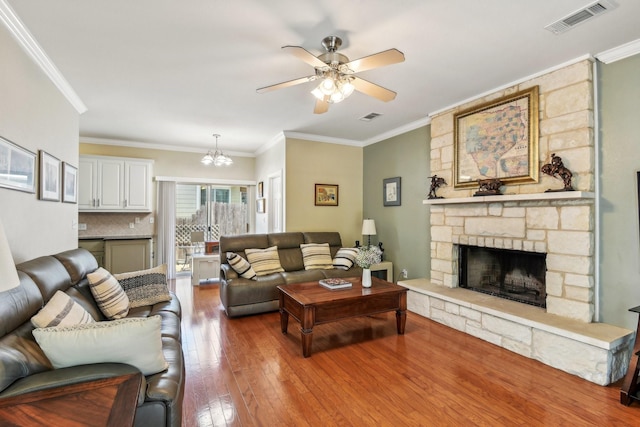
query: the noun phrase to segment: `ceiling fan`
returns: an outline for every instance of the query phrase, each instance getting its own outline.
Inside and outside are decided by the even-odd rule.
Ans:
[[[385,102],[395,99],[397,93],[356,76],[356,73],[405,61],[404,54],[396,49],[390,49],[375,54],[351,61],[344,55],[337,52],[343,41],[338,36],[327,36],[322,41],[322,45],[327,52],[316,56],[300,46],[284,46],[283,48],[303,61],[314,67],[315,74],[308,76],[256,89],[259,94],[312,81],[320,80],[320,84],[311,92],[316,98],[314,113],[319,114],[327,112],[330,104],[340,102],[352,94],[356,90]]]

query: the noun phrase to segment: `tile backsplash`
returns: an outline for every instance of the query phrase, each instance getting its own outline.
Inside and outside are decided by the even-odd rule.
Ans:
[[[154,213],[144,213],[140,212],[134,213],[84,213],[80,212],[78,219],[79,227],[78,234],[78,238],[95,237],[132,236],[155,236],[155,223],[150,222],[155,219]],[[86,230],[81,230],[83,224],[86,225]],[[133,228],[130,228],[130,224],[133,224]]]

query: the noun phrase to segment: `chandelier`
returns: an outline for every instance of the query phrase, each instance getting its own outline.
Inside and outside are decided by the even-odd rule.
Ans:
[[[323,78],[318,86],[311,92],[318,100],[332,103],[336,103],[340,102],[348,97],[353,93],[355,88],[351,81],[354,78],[332,69],[325,72]]]
[[[218,147],[218,138],[221,136],[218,134],[212,134],[216,139],[215,151],[212,153],[210,149],[206,154],[201,160],[204,165],[208,165],[212,164],[215,166],[228,166],[233,164],[233,160],[228,156],[225,155]]]

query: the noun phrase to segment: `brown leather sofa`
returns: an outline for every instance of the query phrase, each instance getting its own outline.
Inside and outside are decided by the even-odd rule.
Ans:
[[[34,327],[29,320],[49,301],[57,290],[63,291],[80,304],[98,321],[105,320],[91,293],[86,275],[98,269],[97,262],[90,252],[83,249],[75,249],[48,256],[44,256],[16,265],[21,282],[19,287],[0,293],[0,398],[19,396],[38,391],[127,374],[137,369],[127,364],[105,363],[76,366],[54,370],[32,335]],[[150,306],[131,308],[127,317],[146,317],[159,314],[161,318],[162,351],[169,366],[167,370],[143,378],[135,418],[135,427],[153,426],[180,427],[182,420],[182,404],[184,392],[185,370],[184,358],[181,343],[181,304],[173,293],[171,300]]]
[[[332,259],[342,246],[341,238],[339,232],[286,232],[266,234],[252,234],[233,236],[220,236],[220,298],[228,317],[234,317],[278,310],[279,301],[277,285],[320,280],[326,278],[333,278],[358,277],[362,275],[362,269],[355,265],[348,270],[333,269],[311,270],[305,270],[300,244],[315,243],[329,243]],[[238,276],[228,263],[226,253],[233,252],[247,259],[245,249],[264,249],[277,245],[281,266],[285,271],[264,276],[260,276],[255,280],[246,279]]]

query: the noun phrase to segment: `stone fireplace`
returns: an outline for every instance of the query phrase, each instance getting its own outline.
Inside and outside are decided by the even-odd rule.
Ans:
[[[596,286],[597,259],[594,169],[595,159],[593,117],[593,93],[591,60],[584,60],[560,69],[543,74],[451,109],[432,115],[430,172],[454,183],[453,117],[457,111],[539,85],[539,166],[545,163],[552,152],[558,154],[573,173],[574,192],[545,192],[547,188],[559,187],[555,179],[541,175],[539,182],[504,186],[501,195],[471,196],[476,189],[444,187],[437,192],[443,199],[424,200],[429,207],[429,226],[431,234],[430,278],[398,282],[408,288],[408,309],[433,320],[528,357],[604,386],[621,378],[626,373],[634,331],[595,322],[598,294]],[[465,247],[480,251],[487,260],[499,251],[527,254],[542,261],[529,272],[523,272],[521,261],[486,276],[502,276],[503,283],[485,284],[486,268],[474,266],[474,272],[460,267],[467,254]],[[500,298],[518,293],[537,295],[535,305],[517,298]],[[484,288],[480,293],[469,290],[468,286]],[[520,282],[520,290],[511,285]]]

